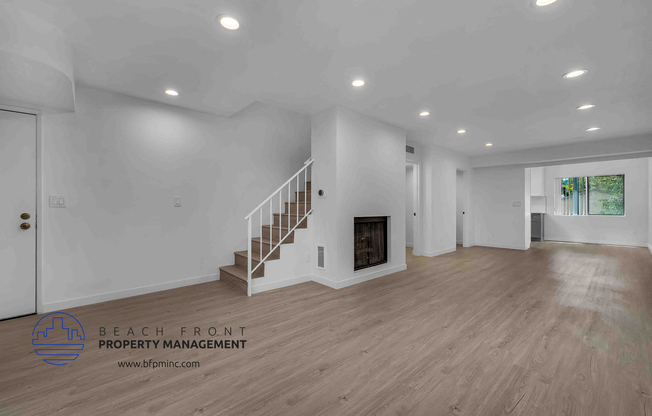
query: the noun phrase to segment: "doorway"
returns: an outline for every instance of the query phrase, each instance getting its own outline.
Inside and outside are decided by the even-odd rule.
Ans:
[[[406,247],[413,248],[414,244],[414,229],[413,225],[414,221],[414,202],[413,204],[414,194],[413,184],[414,176],[414,166],[409,163],[406,167]]]
[[[36,313],[36,253],[37,241],[36,237],[37,191],[37,115],[0,109],[0,196],[0,272],[0,320]]]
[[[419,220],[418,214],[419,200],[419,164],[408,161],[406,163],[405,190],[406,206],[405,213],[406,245],[407,255],[419,255],[419,228],[418,224]]]
[[[463,171],[457,170],[456,175],[456,245],[464,245],[464,216],[466,215],[465,204],[465,199],[466,191]]]

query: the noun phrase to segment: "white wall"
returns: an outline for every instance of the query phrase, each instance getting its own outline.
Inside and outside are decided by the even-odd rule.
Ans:
[[[464,176],[463,172],[457,170],[456,181],[456,244],[462,244],[463,242],[464,203],[466,191],[465,192]]]
[[[414,246],[420,248],[416,255],[435,256],[445,254],[456,250],[457,174],[457,170],[466,171],[464,177],[465,189],[469,190],[472,175],[468,174],[468,159],[455,153],[433,145],[428,145],[420,148],[421,155],[420,186],[420,230],[416,237],[420,242]],[[472,225],[464,227],[467,236],[472,235],[473,230]],[[466,206],[470,208],[470,192],[464,196]],[[473,238],[467,240],[467,245],[473,245]],[[470,209],[465,220],[469,223]]]
[[[524,212],[524,241],[525,249],[529,249],[531,245],[531,203],[532,173],[532,169],[524,169],[524,198],[523,202]]]
[[[498,167],[474,169],[472,186],[475,233],[475,245],[525,250],[529,247],[528,242],[530,227],[527,218],[529,214],[529,205],[525,205],[529,197],[526,187],[526,172],[522,167]],[[520,203],[520,206],[514,206],[514,202]]]
[[[313,174],[313,194],[319,189],[328,188],[328,196],[324,199],[313,196],[314,234],[315,246],[322,243],[326,249],[326,270],[314,269],[316,280],[329,286],[339,288],[405,269],[405,155],[406,131],[401,129],[337,106],[313,117],[312,138],[312,153],[315,160]],[[390,216],[388,247],[389,260],[387,264],[354,272],[354,217]]]
[[[313,264],[313,275],[317,278],[329,279],[331,275],[330,265],[331,261],[331,245],[337,241],[338,237],[337,230],[332,226],[338,219],[337,214],[338,210],[337,203],[338,192],[336,171],[337,167],[337,126],[338,110],[336,106],[313,116],[311,122],[312,127],[311,142],[312,155],[314,160],[312,168],[312,206],[313,212],[312,216],[313,230],[313,257],[317,259],[316,247],[321,246],[325,248],[325,259],[328,268],[324,270],[316,267],[316,260]],[[326,191],[326,197],[319,197],[317,193],[320,189]]]
[[[546,167],[544,171],[545,179],[545,190],[547,198],[547,214],[545,218],[545,240],[640,246],[646,247],[648,243],[649,201],[648,191],[649,183],[649,159],[640,159],[595,162],[582,164],[552,166]],[[555,190],[555,178],[606,175],[610,174],[625,174],[625,208],[626,212],[624,217],[612,216],[554,216]]]
[[[406,168],[406,208],[405,212],[406,230],[406,247],[413,247],[414,239],[414,231],[413,226],[414,218],[413,214],[414,185],[414,169],[413,165],[407,165]]]
[[[312,262],[315,258],[311,255],[313,246],[313,238],[312,234],[314,227],[312,223],[313,216],[308,216],[307,221],[308,225],[307,228],[297,228],[294,232],[294,242],[290,244],[282,244],[280,247],[280,258],[276,260],[266,261],[264,265],[265,269],[264,277],[258,278],[252,280],[252,294],[260,293],[266,291],[301,283],[314,280],[312,278]]]
[[[648,248],[652,253],[652,158],[648,158]]]
[[[41,224],[44,228],[42,294],[46,309],[50,310],[209,280],[217,278],[219,266],[234,264],[234,251],[246,249],[246,228],[244,216],[304,164],[310,155],[310,117],[256,103],[227,119],[83,87],[77,87],[77,113],[43,115],[43,195],[66,195],[68,207],[64,209],[44,208]],[[182,197],[182,208],[173,208],[173,198],[177,195]]]

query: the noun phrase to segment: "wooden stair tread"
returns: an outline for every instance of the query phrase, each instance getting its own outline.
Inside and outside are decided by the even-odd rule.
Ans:
[[[263,238],[262,242],[263,246],[265,245],[269,246],[270,244],[269,238]],[[251,239],[252,241],[260,244],[260,237],[254,237]],[[278,242],[276,238],[275,241],[272,242],[272,246],[275,246]],[[294,242],[287,242],[287,240],[280,244],[291,244]]]
[[[311,182],[307,181],[305,191],[295,191],[296,202],[285,202],[286,213],[273,213],[274,219],[274,224],[261,226],[265,230],[262,237],[251,237],[252,249],[262,244],[264,252],[269,252],[271,248],[275,248],[264,262],[260,260],[265,257],[266,253],[261,254],[259,250],[251,249],[251,258],[252,266],[260,265],[251,279],[263,277],[264,271],[264,266],[266,262],[280,259],[280,247],[276,247],[281,237],[288,237],[280,244],[294,244],[294,231],[289,233],[292,228],[307,228],[307,220],[301,211],[305,205],[306,213],[311,210]],[[236,265],[223,266],[218,269],[224,273],[223,278],[226,284],[240,291],[247,291],[247,261],[249,254],[248,250],[235,251]],[[272,232],[272,241],[270,242],[270,232]]]
[[[290,230],[288,229],[290,228],[286,225],[282,225],[281,228],[281,230],[286,231]],[[277,230],[280,227],[277,225],[272,225],[273,229]],[[266,228],[269,229],[270,227],[270,225],[263,225],[262,228]],[[286,215],[288,214],[284,214],[282,215]]]
[[[234,265],[229,265],[231,266],[224,266],[220,267],[220,270],[228,273],[235,277],[239,278],[245,282],[247,282],[247,270],[238,266]]]
[[[259,253],[255,252],[252,251],[252,260],[258,262],[260,262],[260,257]],[[244,250],[245,251],[239,251],[235,252],[235,255],[245,257],[245,258],[248,257],[248,251]]]
[[[310,210],[312,205],[311,202],[305,203],[305,204],[302,202],[296,203],[298,202],[293,202],[287,203],[287,202],[284,204],[289,204],[289,206],[301,206],[300,210],[301,209],[303,209],[303,206],[306,206],[307,210]],[[287,214],[287,212],[286,212],[282,214]]]
[[[259,252],[253,251],[252,252],[252,260],[259,263],[261,258]],[[235,252],[235,255],[247,258],[248,254],[249,253],[245,250],[243,251],[239,251]],[[267,260],[265,260],[265,263],[269,261],[278,260],[278,258],[267,258]]]

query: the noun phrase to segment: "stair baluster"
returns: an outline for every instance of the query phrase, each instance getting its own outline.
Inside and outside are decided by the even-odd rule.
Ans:
[[[252,276],[256,271],[278,248],[294,231],[306,218],[312,212],[312,208],[308,209],[308,200],[307,199],[309,191],[308,171],[314,162],[312,158],[304,162],[304,166],[267,198],[245,218],[247,222],[247,295],[251,297],[251,284]],[[253,239],[252,230],[252,220],[257,211],[259,214],[259,242],[258,247],[259,251],[258,264],[253,265],[252,250],[252,243]],[[269,229],[269,252],[264,256],[263,243],[263,208],[269,201],[269,218],[270,222]],[[278,229],[278,242],[274,242],[273,229],[273,199],[278,195],[279,200]],[[283,200],[283,192],[286,185],[288,187],[287,212],[287,233],[283,234],[283,214],[282,210]],[[303,200],[304,210],[303,215],[300,215],[299,210],[301,202],[300,195],[301,191],[300,182],[300,177],[303,172],[304,177],[303,190],[304,196]],[[291,202],[291,190],[293,181],[296,177],[296,202]],[[291,214],[293,203],[296,210],[295,217],[296,223],[292,227]]]

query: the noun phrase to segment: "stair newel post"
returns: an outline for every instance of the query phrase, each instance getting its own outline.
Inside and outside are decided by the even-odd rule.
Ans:
[[[292,186],[291,180],[288,184],[288,191],[287,208],[288,228],[288,234],[291,227],[290,215],[291,211],[291,203],[290,205],[291,197],[291,184]]]
[[[282,233],[282,191],[279,191],[279,215],[278,213],[279,221],[279,226],[278,224],[279,232],[279,238],[281,237]]]
[[[247,263],[247,295],[251,297],[251,287],[252,265],[252,225],[252,220],[250,216],[247,220],[248,228],[248,245],[247,252],[248,250]]]
[[[260,230],[259,237],[260,235],[259,246],[259,252],[260,256],[259,259],[261,259],[264,257],[263,254],[263,245],[262,241],[263,237],[262,228],[262,210],[263,212],[262,206],[259,212],[259,214],[260,220],[259,218]]]
[[[269,216],[270,244],[269,242],[270,250],[270,254],[272,250],[272,243],[273,237],[272,239],[273,233],[273,213],[272,215],[273,208],[273,204],[272,199],[270,199],[269,212]]]
[[[299,179],[300,175],[301,174],[297,175],[297,184],[296,189],[297,193],[296,204],[296,222],[298,225],[299,221],[299,199],[298,195],[300,187],[299,183]]]
[[[311,167],[307,167],[304,172],[304,217],[306,216],[307,210],[307,177],[308,169]]]

